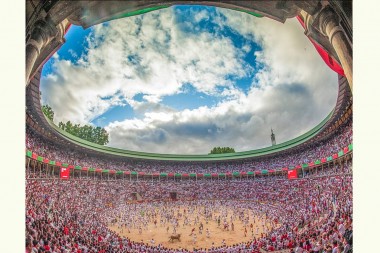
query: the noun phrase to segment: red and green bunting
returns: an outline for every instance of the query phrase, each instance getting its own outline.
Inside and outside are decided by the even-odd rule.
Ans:
[[[205,177],[205,178],[218,177],[232,177],[260,175],[264,175],[270,173],[275,173],[277,170],[264,170],[252,172],[253,171],[245,172],[240,172],[215,173],[209,174],[211,173],[202,174],[204,173],[189,173],[191,174],[183,173],[185,174],[177,173],[159,173],[147,174],[143,172],[129,171],[104,170],[100,169],[82,167],[78,165],[70,165],[66,163],[56,162],[58,161],[52,161],[37,154],[29,150],[26,150],[26,156],[33,159],[50,165],[61,166],[66,168],[84,171],[106,173],[122,175],[122,174],[127,175],[143,176],[145,175],[149,176],[172,177],[196,177],[200,178]],[[296,169],[311,167],[324,163],[329,162],[342,156],[353,150],[353,144],[351,144],[345,147],[337,153],[325,158],[322,158],[310,163],[304,163],[301,165],[294,166],[290,166],[287,168],[278,169],[277,171],[286,171]]]
[[[26,152],[26,156],[31,158],[32,156],[32,151],[28,150]]]

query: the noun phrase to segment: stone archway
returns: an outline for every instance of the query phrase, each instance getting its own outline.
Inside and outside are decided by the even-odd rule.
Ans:
[[[332,58],[341,64],[352,91],[352,15],[351,11],[352,1],[314,1],[293,1],[287,0],[265,1],[190,1],[172,1],[154,0],[132,1],[78,1],[51,0],[47,1],[27,1],[26,12],[26,86],[34,75],[43,65],[48,58],[53,54],[65,43],[64,34],[68,27],[73,24],[87,28],[93,25],[115,19],[121,18],[175,5],[188,4],[207,5],[232,9],[254,13],[282,22],[289,18],[301,16],[305,23],[305,35],[311,38],[315,41],[330,54]]]

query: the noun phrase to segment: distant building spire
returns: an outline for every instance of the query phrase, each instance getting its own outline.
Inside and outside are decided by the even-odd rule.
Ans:
[[[271,138],[272,146],[276,145],[275,134],[274,135],[273,130],[271,127]]]

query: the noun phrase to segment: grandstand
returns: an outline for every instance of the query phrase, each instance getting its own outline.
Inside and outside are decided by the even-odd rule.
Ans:
[[[255,12],[282,22],[288,18],[297,16],[305,22],[309,36],[325,49],[334,60],[340,62],[346,76],[338,75],[339,90],[335,108],[323,121],[305,134],[289,141],[265,148],[230,154],[210,155],[191,155],[159,154],[131,151],[97,145],[80,139],[57,128],[41,111],[40,96],[40,82],[42,67],[47,58],[55,52],[64,41],[63,35],[70,23],[86,27],[109,20],[142,13],[163,7],[163,1],[139,1],[133,6],[117,1],[107,6],[100,2],[91,4],[81,2],[45,1],[27,3],[26,122],[25,158],[26,198],[25,228],[26,252],[74,252],[78,253],[103,252],[205,252],[250,252],[254,253],[271,251],[292,252],[352,252],[352,170],[353,149],[352,128],[352,49],[347,51],[347,40],[352,43],[352,21],[349,5],[336,1],[328,1],[322,6],[321,1],[301,1],[289,3],[285,1],[255,2],[248,6],[245,1],[207,1],[216,6]],[[323,27],[328,21],[339,27],[332,32],[328,26]],[[169,242],[170,235],[181,238]],[[342,21],[336,25],[335,16]]]

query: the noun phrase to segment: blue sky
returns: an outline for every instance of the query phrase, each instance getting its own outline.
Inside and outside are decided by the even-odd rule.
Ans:
[[[270,128],[274,127],[278,142],[285,141],[305,132],[322,120],[333,108],[337,93],[337,75],[327,68],[303,34],[301,26],[294,19],[283,24],[264,18],[257,18],[245,13],[212,7],[200,6],[176,6],[140,15],[112,21],[85,30],[77,26],[72,26],[65,37],[67,41],[60,49],[44,66],[41,80],[42,103],[50,105],[55,112],[55,122],[70,120],[82,124],[91,124],[104,127],[110,132],[110,146],[141,151],[167,153],[206,153],[215,146],[231,146],[240,151],[270,146]],[[292,125],[296,120],[297,126]]]

